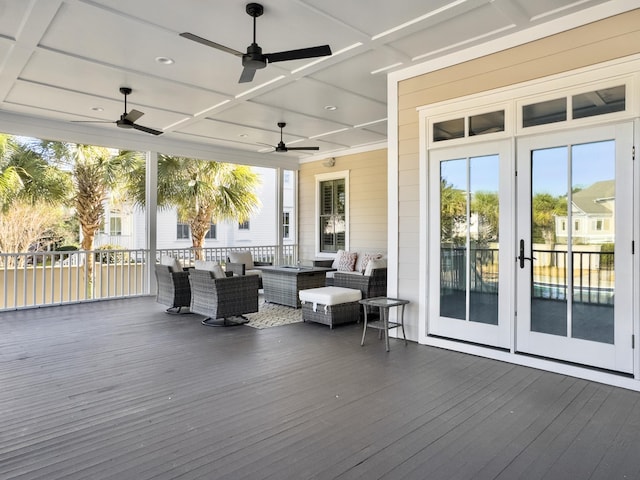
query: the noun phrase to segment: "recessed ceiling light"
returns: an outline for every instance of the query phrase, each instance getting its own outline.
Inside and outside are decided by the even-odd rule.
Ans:
[[[332,105],[326,105],[324,108],[324,109],[329,111],[333,111],[337,110],[337,107]]]
[[[101,107],[94,107],[90,108],[94,111],[99,112],[101,112],[105,110]]]
[[[168,57],[167,57],[160,56],[155,58],[156,62],[157,62],[164,65],[170,65],[174,63],[174,60]]]

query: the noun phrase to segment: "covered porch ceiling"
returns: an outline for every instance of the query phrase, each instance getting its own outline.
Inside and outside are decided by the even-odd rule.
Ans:
[[[256,40],[266,54],[328,44],[333,55],[274,63],[257,71],[252,82],[238,83],[242,68],[240,57],[179,36],[186,31],[243,53],[253,40],[252,19],[247,13],[245,0],[160,2],[148,0],[7,0],[0,2],[0,130],[8,133],[142,150],[152,150],[255,165],[294,167],[301,161],[387,146],[387,74],[485,45],[508,35],[537,28],[540,37],[638,7],[635,0],[403,0],[399,2],[347,2],[335,0],[264,0],[264,15],[257,17]],[[145,113],[136,123],[164,132],[159,137],[133,129],[120,129],[113,123],[73,123],[79,121],[117,121],[125,111],[120,87],[132,88],[127,107]],[[279,122],[285,122],[283,140],[288,147],[315,146],[319,151],[271,152],[280,139]]]

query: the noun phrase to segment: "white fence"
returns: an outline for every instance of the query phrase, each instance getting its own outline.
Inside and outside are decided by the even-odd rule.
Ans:
[[[156,251],[154,262],[149,262],[149,250],[145,249],[11,253],[0,253],[0,311],[100,300],[148,295],[155,291],[155,280],[151,267],[159,261],[160,255],[170,255],[178,258],[185,267],[193,266],[197,258],[216,261],[225,265],[228,251],[251,251],[255,261],[267,261],[277,265],[295,264],[297,260],[297,245],[271,246],[212,248],[204,248],[199,251],[192,249],[162,249]]]

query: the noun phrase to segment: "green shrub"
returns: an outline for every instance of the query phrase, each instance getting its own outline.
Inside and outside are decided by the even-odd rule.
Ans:
[[[615,247],[613,243],[606,243],[602,244],[600,252],[600,268],[602,269],[613,270],[614,266],[614,247]]]
[[[106,244],[94,249],[96,250],[95,257],[95,261],[98,263],[105,263],[109,264],[120,263],[124,263],[129,262],[129,253],[125,251],[111,251],[114,250],[124,250],[124,247],[117,245],[110,244]]]

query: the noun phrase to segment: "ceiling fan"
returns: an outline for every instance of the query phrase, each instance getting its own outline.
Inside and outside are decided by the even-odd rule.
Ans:
[[[248,3],[246,6],[246,11],[253,19],[253,42],[247,48],[246,54],[188,32],[180,33],[180,36],[188,39],[226,52],[242,58],[242,64],[244,68],[240,77],[239,83],[247,83],[253,80],[256,70],[265,68],[268,63],[317,57],[332,55],[329,45],[325,45],[294,50],[263,54],[262,49],[256,42],[256,18],[262,15],[264,11],[263,6],[257,3]]]
[[[283,141],[283,133],[282,131],[286,124],[285,122],[278,122],[277,124],[280,129],[280,142],[275,146],[264,144],[273,148],[275,152],[286,152],[292,150],[300,150],[319,151],[319,146],[297,147],[287,147]]]
[[[144,115],[144,113],[134,109],[127,113],[127,96],[132,93],[132,89],[128,87],[120,87],[119,91],[124,95],[124,112],[117,121],[73,121],[76,123],[115,123],[118,127],[128,129],[134,129],[155,135],[160,135],[164,132],[147,127],[135,123],[138,119]]]

